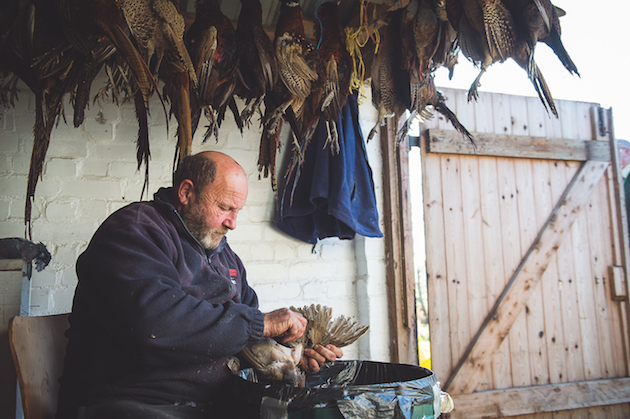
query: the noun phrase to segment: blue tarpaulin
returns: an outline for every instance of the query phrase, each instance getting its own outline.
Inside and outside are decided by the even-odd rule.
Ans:
[[[276,213],[276,226],[285,233],[302,241],[314,244],[320,239],[331,237],[337,237],[341,239],[353,239],[356,234],[371,237],[382,237],[379,224],[371,169],[368,162],[363,138],[359,124],[357,97],[353,93],[348,99],[337,122],[339,153],[331,153],[330,147],[326,145],[327,129],[322,119],[304,153],[304,163],[298,170],[291,170],[280,183],[279,194],[279,203]]]

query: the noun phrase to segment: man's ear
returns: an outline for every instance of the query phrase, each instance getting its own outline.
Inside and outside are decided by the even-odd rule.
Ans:
[[[184,179],[180,184],[177,190],[177,197],[179,202],[181,206],[187,206],[192,202],[194,193],[194,187],[193,183],[188,179]]]

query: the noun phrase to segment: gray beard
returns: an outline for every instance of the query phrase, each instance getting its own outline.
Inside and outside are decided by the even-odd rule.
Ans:
[[[209,231],[206,223],[202,215],[194,208],[182,216],[183,221],[190,232],[203,246],[205,249],[210,250],[216,249],[219,245],[223,236],[227,233],[226,229],[213,229]]]

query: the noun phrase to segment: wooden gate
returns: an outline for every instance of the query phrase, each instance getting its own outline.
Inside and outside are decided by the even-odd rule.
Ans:
[[[496,418],[523,415],[528,418],[628,418],[630,398],[627,277],[628,245],[625,205],[620,201],[618,168],[611,112],[591,103],[557,101],[560,119],[549,117],[538,99],[487,93],[481,95],[478,103],[467,103],[465,91],[445,89],[448,103],[462,122],[476,137],[475,148],[439,116],[422,124],[422,160],[432,365],[434,372],[456,404],[450,418]]]

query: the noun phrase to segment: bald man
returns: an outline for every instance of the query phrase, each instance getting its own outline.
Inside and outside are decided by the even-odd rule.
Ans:
[[[246,174],[240,165],[229,156],[218,152],[203,152],[183,160],[174,176],[173,187],[160,189],[151,202],[136,202],[116,211],[98,229],[87,248],[79,257],[76,266],[78,281],[69,321],[68,344],[58,406],[57,418],[101,419],[106,418],[197,418],[226,417],[227,413],[219,411],[230,372],[226,365],[228,357],[266,337],[274,337],[286,342],[298,339],[305,331],[306,319],[285,307],[266,314],[259,311],[256,293],[248,284],[243,264],[227,243],[225,234],[236,227],[238,212],[245,206],[248,190]],[[308,371],[317,371],[322,364],[342,356],[340,348],[321,348],[307,352],[301,366]]]

